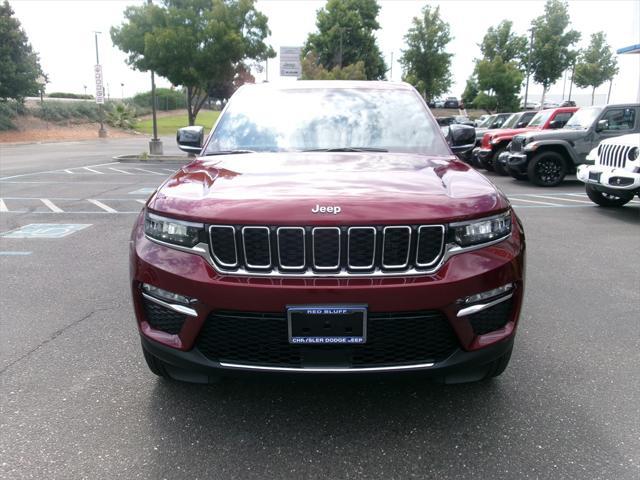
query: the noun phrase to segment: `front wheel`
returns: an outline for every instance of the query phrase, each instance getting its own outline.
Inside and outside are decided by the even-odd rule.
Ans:
[[[536,185],[546,187],[550,187],[559,185],[567,174],[567,168],[563,156],[556,152],[550,151],[539,153],[533,157],[527,168],[529,180]]]
[[[625,194],[621,192],[619,195],[614,195],[609,193],[601,192],[591,185],[586,185],[586,193],[590,200],[602,207],[606,207],[610,208],[615,207],[622,207],[633,199],[633,194]]]
[[[499,161],[500,155],[506,150],[503,148],[497,150],[494,156],[493,165],[495,172],[499,174],[500,175],[505,176],[509,175],[508,171],[506,170],[506,166]]]

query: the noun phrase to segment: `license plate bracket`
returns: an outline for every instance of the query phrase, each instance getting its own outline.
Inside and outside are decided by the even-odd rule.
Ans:
[[[366,344],[367,320],[367,305],[304,305],[287,307],[288,332],[289,343],[304,345],[329,345],[352,344]]]

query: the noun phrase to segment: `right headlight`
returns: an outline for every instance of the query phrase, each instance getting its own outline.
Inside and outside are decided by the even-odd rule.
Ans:
[[[511,233],[511,212],[481,219],[471,220],[473,221],[455,223],[450,225],[451,230],[454,242],[463,247],[478,245],[494,241],[507,236]]]
[[[639,149],[638,147],[634,147],[628,151],[628,158],[630,161],[634,161],[638,159],[639,155]]]
[[[147,211],[145,217],[145,234],[150,237],[167,243],[185,247],[192,247],[199,243],[204,233],[204,225],[160,216]]]

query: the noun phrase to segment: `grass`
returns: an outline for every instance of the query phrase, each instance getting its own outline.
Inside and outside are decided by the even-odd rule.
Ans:
[[[158,135],[170,135],[175,134],[178,129],[188,125],[188,117],[185,113],[167,116],[162,116],[157,118],[158,126]],[[220,112],[216,111],[204,110],[198,114],[195,124],[200,125],[205,127],[205,131],[207,131],[211,128],[218,117]],[[152,134],[152,119],[150,118],[139,121],[136,127],[137,131],[148,134]]]

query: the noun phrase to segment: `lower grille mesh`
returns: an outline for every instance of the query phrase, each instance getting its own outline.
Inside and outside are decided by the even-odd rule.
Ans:
[[[219,311],[212,313],[206,321],[197,342],[197,348],[208,358],[215,361],[270,366],[297,367],[320,365],[365,367],[370,366],[390,366],[443,360],[458,348],[458,341],[445,316],[436,311],[389,313],[369,313],[367,327],[367,343],[363,345],[342,346],[318,345],[292,345],[288,343],[288,330],[286,316],[282,314]]]
[[[148,299],[143,298],[143,304],[147,321],[154,329],[163,331],[172,334],[178,334],[183,326],[185,319],[185,315],[173,311],[148,300]]]
[[[475,335],[482,335],[499,329],[504,327],[509,319],[512,311],[513,299],[509,299],[485,310],[469,316],[469,320],[473,329]]]

